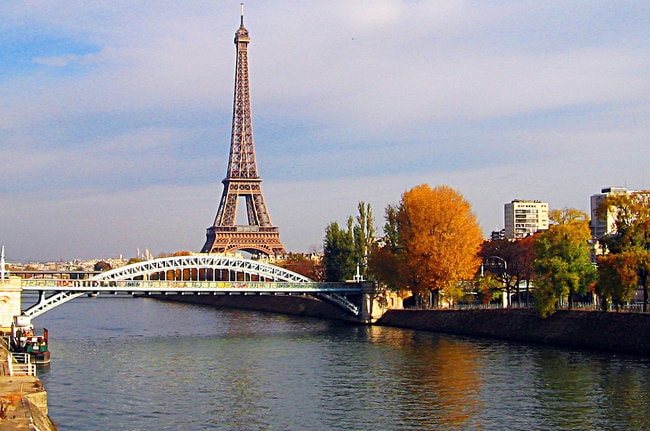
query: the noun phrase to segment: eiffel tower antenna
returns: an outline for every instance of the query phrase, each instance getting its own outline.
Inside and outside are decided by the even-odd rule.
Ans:
[[[218,210],[213,225],[207,229],[206,241],[201,251],[205,253],[225,253],[240,250],[255,254],[278,255],[287,253],[279,238],[279,228],[272,225],[271,219],[262,194],[261,185],[262,180],[258,174],[255,156],[251,110],[249,82],[248,53],[248,45],[250,41],[248,30],[244,26],[244,11],[242,2],[240,27],[235,34],[236,58],[233,112],[230,151],[226,178],[222,182],[224,186]],[[245,199],[248,225],[236,225],[237,208],[240,198]]]

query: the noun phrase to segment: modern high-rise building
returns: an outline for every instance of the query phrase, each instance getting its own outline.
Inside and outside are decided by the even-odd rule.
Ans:
[[[600,194],[595,194],[590,197],[590,205],[591,217],[590,226],[592,234],[592,238],[596,239],[600,239],[601,237],[614,231],[615,227],[615,215],[611,212],[609,210],[604,218],[598,217],[598,208],[604,199],[609,196],[617,194],[627,194],[631,193],[626,188],[620,187],[609,187],[605,188],[602,188]]]
[[[519,239],[535,233],[542,230],[547,230],[549,227],[549,207],[547,203],[536,200],[514,200],[504,205],[505,237],[509,239]]]

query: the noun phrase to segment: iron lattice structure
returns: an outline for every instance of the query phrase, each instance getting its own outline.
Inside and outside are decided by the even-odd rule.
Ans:
[[[166,257],[135,263],[96,274],[88,279],[76,280],[53,278],[30,278],[21,280],[21,286],[24,291],[39,292],[39,298],[37,303],[23,311],[23,315],[34,318],[62,304],[88,293],[114,294],[181,295],[310,295],[337,305],[355,316],[359,316],[361,310],[358,302],[353,302],[347,295],[357,296],[370,291],[359,283],[338,283],[316,282],[302,275],[286,269],[258,261],[219,255],[198,255]],[[54,293],[46,297],[48,291]]]
[[[217,214],[213,225],[207,229],[206,241],[201,251],[205,253],[224,253],[238,250],[269,255],[278,255],[287,253],[279,237],[279,228],[272,225],[271,219],[261,189],[262,179],[258,176],[254,145],[249,84],[248,47],[250,40],[248,30],[244,27],[243,10],[242,10],[240,28],[235,32],[236,59],[234,97],[230,152],[226,178],[222,182],[224,186]],[[248,225],[236,225],[237,208],[241,197],[245,199]]]

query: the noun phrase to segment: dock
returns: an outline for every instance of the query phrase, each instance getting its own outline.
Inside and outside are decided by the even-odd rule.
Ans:
[[[37,376],[15,372],[14,367],[9,363],[10,353],[5,346],[0,346],[0,431],[56,431],[56,427],[48,415],[47,400],[47,393]]]

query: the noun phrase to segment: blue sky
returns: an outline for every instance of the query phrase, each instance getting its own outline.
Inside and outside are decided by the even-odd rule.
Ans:
[[[358,201],[371,202],[380,229],[386,204],[398,203],[403,192],[418,184],[450,185],[471,203],[485,234],[503,227],[503,204],[514,199],[540,199],[554,208],[572,207],[588,211],[589,196],[608,186],[650,189],[648,137],[650,133],[650,8],[646,1],[378,1],[246,1],[245,22],[252,38],[249,48],[253,118],[258,166],[269,211],[288,251],[320,250],[326,225],[355,213]],[[157,253],[200,249],[216,213],[226,171],[230,136],[235,53],[233,37],[239,23],[239,1],[186,1],[179,5],[153,1],[121,2],[99,1],[77,2],[23,1],[0,4],[0,161],[0,242],[6,246],[8,261],[135,256],[137,248]]]

